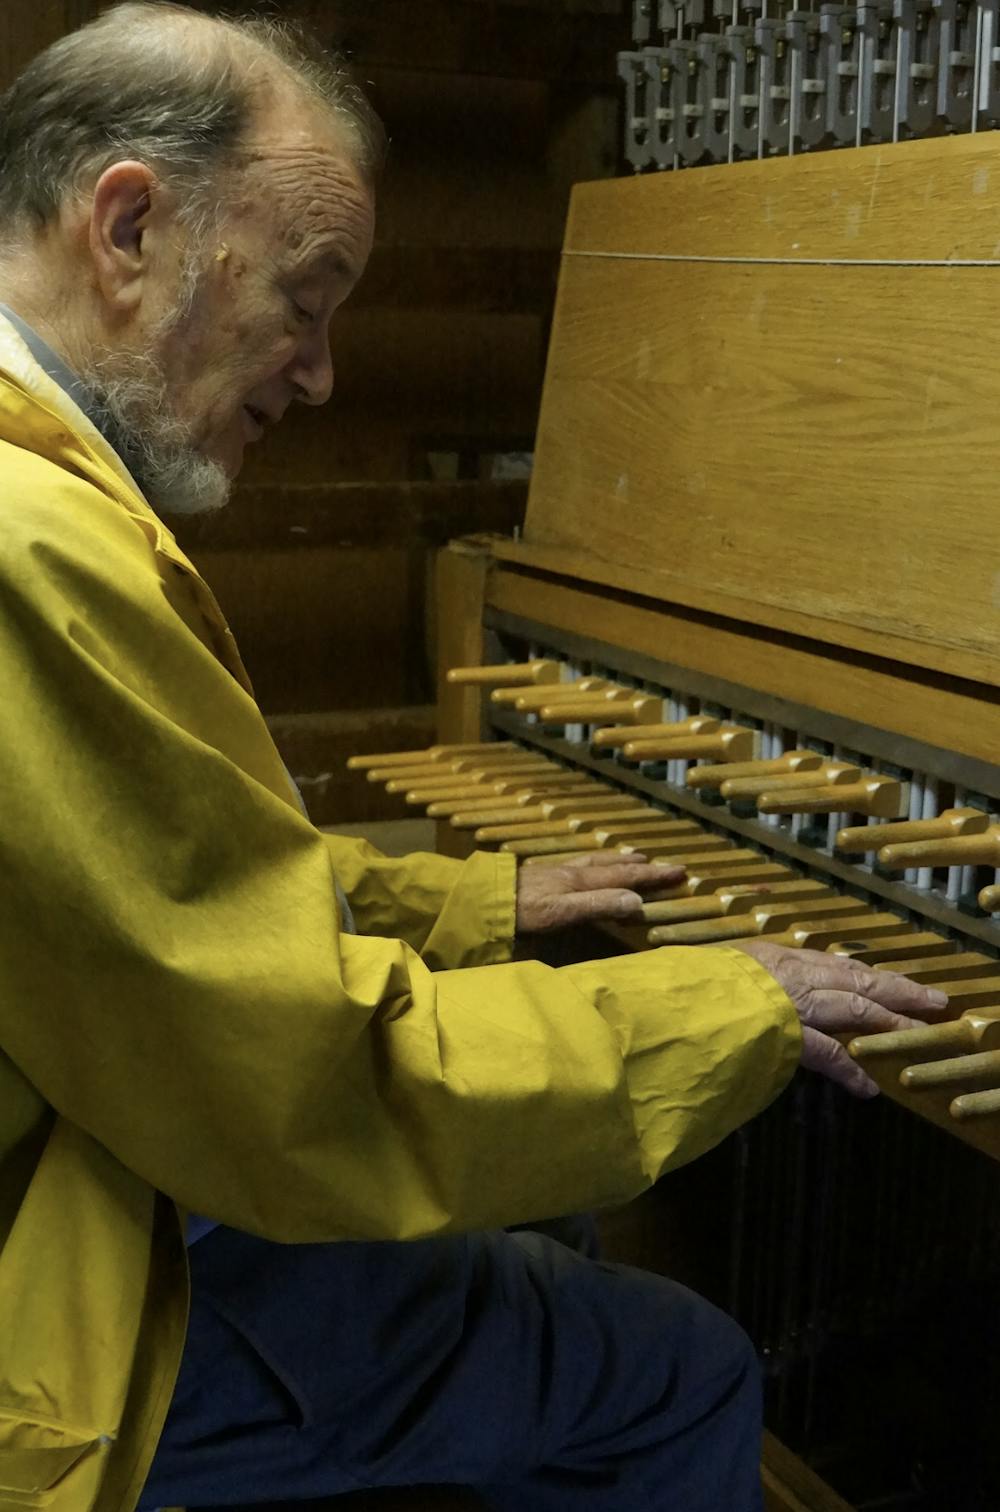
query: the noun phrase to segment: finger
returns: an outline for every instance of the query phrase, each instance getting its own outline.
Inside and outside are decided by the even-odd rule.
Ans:
[[[802,951],[801,956],[808,959],[808,964],[817,968],[822,980],[815,983],[816,989],[859,993],[875,1002],[902,1013],[937,1014],[947,1006],[948,996],[936,988],[922,986],[897,973],[880,972],[847,957],[839,957],[816,951]]]
[[[891,1009],[910,1014],[939,1014],[948,1004],[948,995],[937,988],[922,986],[897,973],[866,971],[862,988],[864,995]]]
[[[625,858],[621,852],[615,851],[599,851],[583,853],[560,864],[566,869],[575,871],[592,867],[597,868],[612,865],[621,864]],[[638,853],[629,853],[626,860],[645,862],[646,858]]]
[[[623,889],[603,889],[569,894],[553,899],[550,908],[555,927],[565,927],[573,924],[605,919],[612,920],[641,919],[642,900],[639,894]]]
[[[576,870],[573,878],[574,886],[585,888],[635,888],[666,887],[681,882],[686,874],[684,868],[671,865],[642,863],[637,865],[630,860],[613,866],[605,866],[589,869],[585,867]]]
[[[916,1029],[922,1026],[919,1021],[899,1013],[871,1000],[860,992],[824,991],[816,996],[816,1009],[808,1015],[809,1022],[817,1028],[829,1033],[866,1033]]]
[[[801,1062],[804,1068],[815,1071],[841,1086],[853,1096],[868,1099],[878,1095],[879,1087],[837,1041],[807,1026],[803,1031],[803,1049]]]

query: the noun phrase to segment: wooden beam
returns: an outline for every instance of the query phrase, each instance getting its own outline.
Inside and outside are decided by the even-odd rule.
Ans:
[[[487,581],[493,563],[488,542],[475,537],[453,543],[437,556],[435,577],[437,692],[440,739],[445,742],[467,742],[482,739],[482,694],[479,688],[449,684],[445,676],[450,667],[476,665],[484,662],[485,634],[482,621]]]
[[[581,558],[580,573],[620,586],[674,603],[993,685],[1000,683],[1000,617],[995,568],[1000,542],[994,480],[999,464],[1000,377],[993,340],[997,227],[987,188],[1000,171],[1000,141],[987,132],[754,163],[581,186],[574,194],[549,358],[524,540],[544,552]]]

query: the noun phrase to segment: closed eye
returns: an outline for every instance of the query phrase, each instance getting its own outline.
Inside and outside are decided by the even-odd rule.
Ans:
[[[311,324],[316,318],[313,314],[302,306],[293,298],[289,296],[289,303],[296,320],[301,324]]]

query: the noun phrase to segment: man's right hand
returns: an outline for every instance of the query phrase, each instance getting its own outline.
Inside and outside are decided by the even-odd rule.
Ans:
[[[833,1036],[909,1029],[919,1026],[911,1015],[933,1017],[947,1007],[947,996],[936,989],[925,988],[898,974],[874,970],[850,958],[806,949],[789,949],[759,938],[732,942],[771,973],[793,1002],[803,1026],[802,1065],[837,1082],[856,1097],[874,1097],[879,1087]]]

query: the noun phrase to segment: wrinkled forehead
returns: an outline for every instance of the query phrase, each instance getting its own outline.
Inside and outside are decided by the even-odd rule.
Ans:
[[[359,276],[368,257],[374,232],[374,193],[357,163],[357,150],[346,125],[341,131],[309,124],[248,144],[243,199],[246,213],[259,223],[273,256],[322,273],[325,268],[353,279]]]

